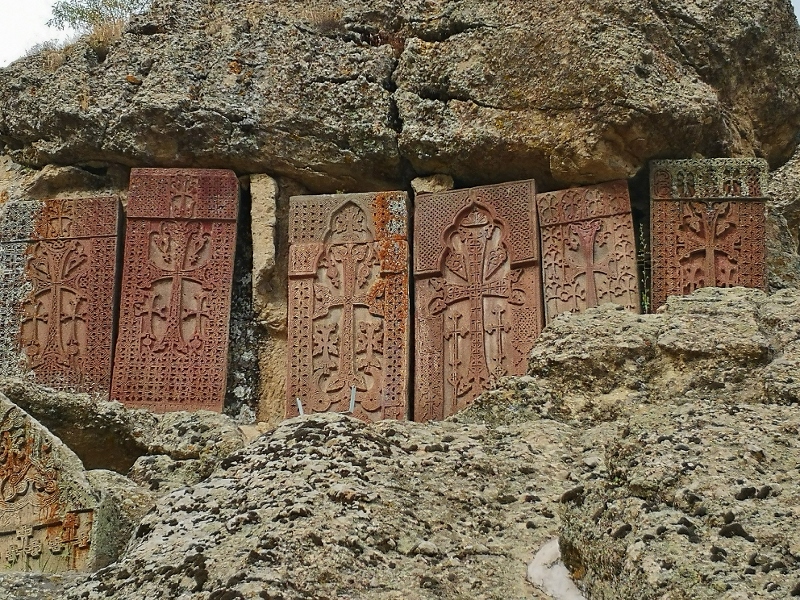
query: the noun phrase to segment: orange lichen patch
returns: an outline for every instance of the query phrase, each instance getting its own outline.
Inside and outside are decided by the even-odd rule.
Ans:
[[[228,68],[231,73],[237,74],[241,74],[244,68],[242,64],[235,60],[228,63]]]

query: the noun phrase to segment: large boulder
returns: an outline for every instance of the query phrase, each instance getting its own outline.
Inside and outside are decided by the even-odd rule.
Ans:
[[[17,161],[29,165],[65,164],[229,167],[241,172],[290,176],[313,191],[376,189],[406,184],[415,174],[445,173],[468,185],[534,177],[545,187],[632,177],[653,157],[764,156],[775,167],[790,157],[800,120],[800,99],[794,92],[800,82],[800,38],[789,0],[728,0],[687,4],[670,0],[578,1],[382,0],[378,2],[321,2],[228,0],[211,3],[157,0],[150,12],[133,20],[119,41],[82,40],[63,50],[58,61],[50,53],[23,58],[0,72],[0,141]]]
[[[494,430],[482,426],[445,423],[422,425],[397,421],[368,425],[345,416],[324,414],[290,420],[223,462],[222,468],[204,483],[172,492],[141,522],[123,560],[94,575],[67,593],[66,598],[90,600],[111,597],[118,600],[312,598],[356,597],[366,599],[546,598],[524,581],[530,552],[556,534],[558,501],[561,494],[577,484],[570,480],[574,453],[567,441],[572,428],[551,420]],[[577,480],[590,469],[577,469]]]

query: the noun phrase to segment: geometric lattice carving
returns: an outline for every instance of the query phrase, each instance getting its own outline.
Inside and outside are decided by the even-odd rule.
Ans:
[[[409,363],[409,248],[407,236],[408,198],[404,192],[365,193],[291,197],[290,202],[289,330],[289,353],[286,416],[298,415],[296,399],[300,399],[304,412],[349,412],[351,405],[351,394],[355,388],[354,416],[367,421],[407,418]]]
[[[65,464],[59,451],[54,452],[53,443],[26,414],[3,399],[0,403],[0,518],[0,571],[32,571],[53,573],[86,568],[91,546],[91,535],[94,515],[92,497],[77,483],[71,480],[69,468],[80,469],[80,463],[75,458],[73,463]]]
[[[535,206],[535,185],[532,180],[499,185],[417,196],[415,212],[416,376],[414,418],[418,421],[444,418],[462,409],[503,376],[524,374],[528,355],[543,325],[541,283],[538,247],[539,236]]]
[[[591,307],[610,302],[617,303],[634,312],[641,312],[636,261],[635,241],[627,182],[617,181],[603,184],[536,195],[542,239],[542,259],[546,313],[548,322],[563,312],[579,312]]]
[[[203,409],[221,411],[225,392],[230,308],[238,206],[238,181],[233,171],[193,169],[134,169],[131,174],[127,211],[127,227],[118,335],[111,397],[129,406],[147,408],[155,412]]]
[[[698,160],[655,161],[651,163],[651,239],[653,264],[652,304],[654,308],[661,306],[669,295],[685,295],[700,287],[727,287],[740,286],[766,289],[765,248],[765,191],[768,168],[767,162],[759,159],[711,159]]]
[[[107,393],[111,380],[111,347],[117,235],[117,198],[53,199],[40,202],[18,202],[4,215],[2,232],[4,240],[2,251],[9,261],[2,267],[5,289],[1,319],[15,335],[7,361],[12,360],[18,349],[24,354],[25,369],[31,371],[38,382],[57,388]],[[20,299],[19,286],[24,286],[25,291]]]

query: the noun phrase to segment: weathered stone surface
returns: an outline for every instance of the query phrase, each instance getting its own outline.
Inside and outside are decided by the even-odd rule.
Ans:
[[[427,193],[438,193],[452,190],[455,186],[452,176],[441,174],[437,174],[425,177],[417,177],[411,181],[411,186],[416,196]]]
[[[420,421],[445,418],[464,408],[477,396],[504,376],[524,373],[526,356],[543,325],[538,229],[535,206],[535,185],[532,180],[421,196],[417,198],[415,216],[416,362],[416,384],[414,419]]]
[[[604,459],[608,470],[586,486],[580,496],[565,502],[561,535],[562,553],[571,572],[582,574],[581,581],[590,598],[650,600],[666,598],[701,600],[790,597],[800,578],[800,535],[792,523],[800,504],[796,481],[800,452],[797,437],[800,421],[796,406],[747,406],[736,404],[725,409],[698,398],[679,406],[650,406],[618,424],[618,437],[606,440]]]
[[[209,411],[185,412],[181,411],[159,415],[140,409],[127,409],[118,402],[107,402],[85,394],[73,394],[49,390],[19,379],[0,378],[0,391],[43,424],[81,458],[88,469],[106,469],[125,474],[141,456],[165,455],[174,460],[202,460],[214,465],[244,444],[244,435],[230,417]]]
[[[111,378],[111,341],[116,257],[118,200],[114,197],[47,199],[42,203],[35,201],[8,203],[0,217],[0,253],[3,259],[0,298],[0,324],[2,328],[4,364],[0,368],[4,375],[15,375],[29,370],[40,383],[64,389],[107,393]]]
[[[410,303],[409,290],[408,196],[403,192],[382,192],[371,194],[360,194],[292,197],[290,206],[289,295],[289,355],[286,415],[298,415],[298,397],[306,412],[350,412],[363,420],[405,419],[408,415]]]
[[[670,295],[687,294],[700,287],[727,287],[742,286],[766,289],[765,197],[767,180],[767,162],[760,160],[711,159],[713,160],[653,161],[650,172],[651,197],[652,307],[659,308]]]
[[[225,391],[231,293],[238,207],[238,182],[234,173],[220,170],[170,169],[136,169],[132,171],[127,210],[127,227],[119,327],[111,397],[131,406],[142,407],[159,412],[205,408],[221,411]]]
[[[640,301],[635,242],[627,181],[618,181],[605,184],[536,195],[542,241],[542,265],[546,315],[548,321],[567,311],[577,312],[609,302],[619,304],[634,312],[640,312]]]
[[[348,2],[346,6],[327,0],[315,3],[228,0],[211,4],[160,1],[99,55],[84,39],[63,52],[64,63],[53,73],[42,56],[28,56],[0,72],[0,138],[15,158],[30,165],[104,163],[161,166],[213,166],[293,177],[313,191],[396,189],[405,182],[407,163],[419,174],[445,173],[467,186],[534,177],[548,189],[631,177],[657,156],[765,156],[774,167],[790,156],[800,121],[800,100],[792,92],[800,82],[798,29],[788,2],[727,0],[711,5],[664,0],[655,5],[641,0],[585,2],[554,0],[538,2],[460,0]]]
[[[768,196],[767,241],[767,258],[769,285],[771,289],[781,289],[787,287],[800,287],[800,151],[797,151],[791,160],[779,169],[770,173],[767,189]]]
[[[307,190],[295,182],[285,178],[274,179],[265,175],[250,176],[250,190],[252,202],[251,216],[253,245],[253,306],[258,323],[266,329],[266,335],[262,336],[258,350],[259,373],[258,406],[257,416],[259,421],[275,424],[285,418],[286,404],[286,367],[288,363],[287,340],[288,299],[288,261],[289,197],[307,194]]]
[[[181,597],[188,600],[210,597],[254,599],[280,596],[287,599],[344,595],[368,599],[491,599],[526,598],[550,600],[525,583],[525,569],[532,550],[554,535],[559,497],[575,484],[569,480],[571,453],[564,444],[571,427],[550,420],[497,430],[481,426],[440,423],[425,425],[397,421],[368,425],[339,414],[323,414],[290,420],[225,461],[224,467],[204,483],[169,494],[143,521],[124,559],[69,591],[66,598],[102,598],[149,600]]]
[[[111,471],[101,470],[93,470],[86,473],[88,479],[98,500],[96,512],[105,518],[95,521],[93,535],[95,548],[93,569],[100,569],[116,561],[122,554],[140,520],[154,505],[156,495],[124,476]]]

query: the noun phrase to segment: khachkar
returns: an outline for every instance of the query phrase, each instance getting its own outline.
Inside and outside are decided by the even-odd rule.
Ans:
[[[225,393],[230,310],[238,206],[238,181],[233,171],[178,169],[133,169],[127,205],[127,227],[118,335],[111,397],[129,406],[148,408],[156,412],[203,409],[221,411]]]
[[[408,197],[402,192],[292,197],[290,202],[289,323],[289,356],[287,395],[287,416],[298,415],[297,398],[305,413],[331,411],[348,412],[366,420],[407,418],[409,363],[409,248],[407,238]]]
[[[662,305],[670,295],[686,295],[698,288],[744,286],[764,289],[766,285],[765,252],[765,191],[768,169],[767,161],[756,159],[711,159],[697,160],[653,161],[650,166],[651,202],[652,304],[654,309]]]
[[[94,567],[93,526],[97,502],[79,459],[56,438],[0,393],[0,508],[0,571],[31,571],[53,573]]]
[[[536,195],[542,239],[542,261],[547,322],[563,312],[578,312],[605,303],[613,302],[635,312],[640,312],[640,303],[636,259],[635,241],[627,182],[617,181],[609,183]]]
[[[0,225],[0,338],[0,374],[18,375],[31,371],[38,382],[53,387],[78,391],[107,393],[111,380],[111,356],[117,234],[118,200],[114,197],[55,199],[10,203],[5,207]]]
[[[464,408],[502,376],[524,374],[528,354],[543,326],[538,227],[535,208],[535,184],[532,180],[499,185],[420,196],[416,199],[415,223],[416,357],[416,384],[414,418],[419,421],[444,418]]]

